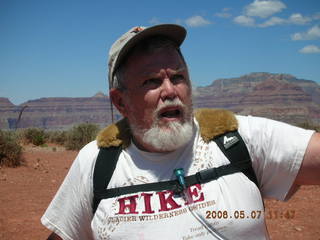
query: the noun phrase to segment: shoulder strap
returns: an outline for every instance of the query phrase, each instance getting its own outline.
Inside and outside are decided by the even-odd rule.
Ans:
[[[94,188],[93,211],[94,214],[99,204],[102,199],[110,198],[132,193],[144,191],[158,191],[169,190],[178,193],[182,190],[180,185],[177,180],[159,182],[107,189],[108,184],[114,171],[121,151],[121,147],[113,147],[109,148],[101,148],[96,163],[94,173]],[[193,175],[185,177],[185,181],[188,188],[190,185],[205,183],[217,179],[222,176],[238,172],[242,172],[259,187],[255,174],[252,168],[251,159],[245,144],[241,137],[237,131],[233,131],[219,136],[219,137],[213,139],[229,160],[230,164],[201,171]]]
[[[232,166],[233,165],[237,164],[238,162],[245,161],[247,162],[247,167],[241,170],[251,181],[255,183],[258,188],[259,188],[259,184],[255,173],[252,167],[252,162],[247,148],[243,140],[238,131],[232,131],[227,133],[226,133],[219,136],[213,139],[230,162]]]
[[[110,181],[114,171],[116,167],[117,162],[122,149],[121,147],[111,147],[107,148],[100,148],[99,154],[98,154],[94,169],[93,180],[93,191],[94,195],[93,200],[93,207],[94,213],[97,208],[101,200],[102,199],[98,198],[97,193],[102,192],[106,189]]]

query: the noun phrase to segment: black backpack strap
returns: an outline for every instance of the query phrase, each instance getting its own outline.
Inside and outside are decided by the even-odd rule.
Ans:
[[[134,185],[122,187],[107,189],[107,187],[114,171],[120,154],[122,149],[121,147],[112,147],[110,148],[101,148],[97,158],[93,177],[94,187],[93,214],[95,212],[101,200],[138,192],[157,191],[170,190],[177,193],[181,192],[182,188],[178,181],[175,180],[151,183]],[[252,166],[251,159],[246,146],[238,131],[233,131],[222,135],[214,139],[213,139],[217,144],[221,150],[229,160],[230,164],[225,165],[215,168],[208,169],[200,171],[193,175],[185,177],[186,186],[188,187],[197,184],[205,183],[217,179],[222,176],[238,172],[242,172],[259,187],[257,179]]]
[[[255,183],[258,188],[259,188],[259,184],[255,173],[252,167],[251,157],[250,156],[247,148],[242,138],[238,132],[239,131],[232,131],[219,136],[213,139],[219,147],[220,149],[228,159],[230,161],[231,165],[234,165],[241,161],[245,161],[248,163],[246,168],[242,169],[241,172],[243,172],[251,181]]]
[[[176,180],[172,180],[168,181],[164,181],[151,183],[132,185],[123,187],[104,189],[101,191],[94,192],[99,200],[104,199],[111,198],[119,196],[138,192],[157,191],[161,191],[168,190],[172,191],[176,193],[180,193],[183,189],[179,182]],[[215,180],[222,176],[238,172],[248,168],[248,161],[242,161],[234,164],[230,164],[221,166],[216,168],[212,168],[200,171],[193,175],[187,176],[185,178],[185,182],[187,187],[197,184],[200,184]]]
[[[95,212],[101,200],[96,193],[103,192],[107,187],[109,183],[114,171],[116,167],[117,162],[122,149],[121,147],[111,147],[107,148],[100,148],[100,149],[95,165],[93,177],[93,191],[94,195],[93,200],[93,212]]]

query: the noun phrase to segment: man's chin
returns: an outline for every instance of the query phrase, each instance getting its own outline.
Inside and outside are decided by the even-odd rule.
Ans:
[[[160,151],[171,151],[175,150],[189,142],[192,137],[193,133],[193,126],[192,122],[188,122],[183,124],[173,121],[164,126],[157,125],[153,127],[144,133],[143,137],[143,141],[148,144],[152,146]]]

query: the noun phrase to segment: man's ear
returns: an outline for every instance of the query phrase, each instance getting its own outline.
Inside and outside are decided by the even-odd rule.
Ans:
[[[110,88],[109,94],[112,102],[116,107],[119,112],[125,117],[126,117],[126,109],[125,105],[123,101],[123,95],[124,93],[118,89],[114,88],[112,88],[111,90]]]

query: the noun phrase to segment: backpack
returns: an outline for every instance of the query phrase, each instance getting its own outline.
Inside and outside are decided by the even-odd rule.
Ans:
[[[200,126],[200,134],[205,142],[214,141],[230,162],[229,164],[214,168],[207,169],[197,172],[196,174],[184,177],[186,187],[196,184],[200,184],[215,180],[222,176],[238,172],[242,172],[259,188],[258,182],[252,166],[250,155],[244,142],[237,130],[238,127],[236,117],[230,112],[225,110],[209,109],[200,109],[194,114]],[[131,133],[126,119],[123,119],[115,124],[109,126],[100,133],[97,138],[97,142],[100,149],[95,165],[93,177],[93,187],[94,191],[93,204],[93,212],[94,214],[99,204],[102,199],[111,198],[127,194],[143,191],[158,191],[169,190],[179,194],[183,189],[180,182],[176,180],[134,185],[108,189],[107,187],[115,169],[120,154],[123,148],[127,147],[130,143]]]

